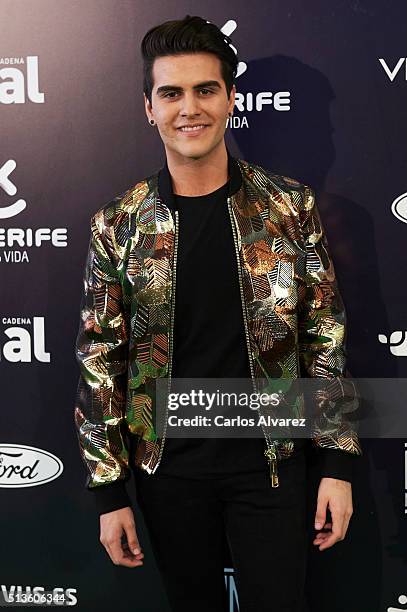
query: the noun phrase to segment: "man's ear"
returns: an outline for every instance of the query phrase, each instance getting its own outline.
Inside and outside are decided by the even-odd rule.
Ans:
[[[235,102],[236,87],[234,83],[233,85],[230,92],[229,99],[230,106],[228,111],[233,113]]]
[[[147,119],[150,119],[152,115],[152,106],[145,93],[146,92],[143,92],[145,108],[146,116],[147,114]]]

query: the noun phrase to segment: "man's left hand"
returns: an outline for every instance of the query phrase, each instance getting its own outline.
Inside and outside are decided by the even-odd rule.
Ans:
[[[350,519],[353,513],[352,496],[352,487],[350,482],[343,480],[327,477],[323,477],[320,482],[318,491],[317,506],[315,517],[315,529],[319,532],[314,539],[313,544],[318,545],[320,551],[330,547],[337,542],[344,539],[347,531]],[[332,522],[326,522],[326,512],[328,505],[332,518]],[[329,531],[320,531],[323,529]]]

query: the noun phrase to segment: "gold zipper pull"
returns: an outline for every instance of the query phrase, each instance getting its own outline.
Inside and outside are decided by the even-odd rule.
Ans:
[[[277,470],[277,461],[275,449],[273,447],[269,447],[264,453],[267,458],[269,463],[270,473],[271,485],[273,488],[279,486],[279,480]]]

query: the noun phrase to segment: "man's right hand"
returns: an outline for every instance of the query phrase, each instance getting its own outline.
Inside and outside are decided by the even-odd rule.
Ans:
[[[125,507],[111,512],[100,515],[100,542],[102,543],[114,564],[129,567],[134,567],[143,565],[143,559],[144,555],[139,544],[133,512],[130,507]]]

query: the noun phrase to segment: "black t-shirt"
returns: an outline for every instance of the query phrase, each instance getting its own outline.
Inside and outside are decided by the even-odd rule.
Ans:
[[[174,339],[172,378],[240,378],[251,379],[244,328],[236,255],[230,218],[227,206],[228,182],[210,194],[195,197],[174,195],[175,201],[179,214],[179,230],[176,272]],[[176,438],[166,437],[163,453],[157,474],[198,476],[202,477],[220,474],[268,469],[267,459],[264,455],[265,443],[264,438]]]

